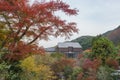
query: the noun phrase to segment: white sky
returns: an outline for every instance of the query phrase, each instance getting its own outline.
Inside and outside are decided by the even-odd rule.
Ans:
[[[80,31],[79,30],[79,34],[75,34],[69,39],[66,40],[68,41],[74,39],[81,36],[87,35],[91,35],[95,36],[96,35],[101,34],[109,30],[115,29],[119,24],[120,26],[120,0],[62,0],[67,3],[72,7],[70,8],[76,8],[80,11],[79,12],[77,16],[71,16],[71,17],[63,15],[64,14],[59,14],[63,20],[64,19],[65,19],[69,21],[73,21],[77,23],[77,27],[78,27]],[[48,41],[40,41],[40,43],[39,44],[44,47],[51,47],[57,45],[58,42],[64,42],[65,40],[65,39],[60,37],[58,38],[52,38]],[[32,2],[35,0],[29,0]]]

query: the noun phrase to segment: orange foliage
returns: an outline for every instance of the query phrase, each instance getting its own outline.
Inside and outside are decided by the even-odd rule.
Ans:
[[[70,59],[62,58],[62,59],[57,61],[52,65],[52,69],[56,72],[62,72],[66,66],[74,67],[76,63],[76,61],[72,59]]]
[[[97,80],[95,76],[87,76],[89,77],[85,78],[85,80]]]
[[[77,80],[82,80],[84,74],[83,73],[79,73],[77,76]]]
[[[114,59],[109,58],[107,59],[106,60],[106,64],[109,65],[109,66],[115,68],[113,69],[118,69],[119,65],[119,62],[118,61]]]
[[[25,43],[21,42],[20,42],[16,45],[18,46],[10,46],[9,49],[11,52],[10,54],[6,54],[4,57],[4,59],[13,60],[13,61],[16,60],[24,59],[24,58],[29,56],[33,54],[44,54],[45,51],[44,50],[42,47],[39,47],[35,45],[25,45]]]
[[[79,54],[78,57],[78,59],[80,59],[84,57],[84,54]]]
[[[101,64],[101,60],[99,59],[94,59],[93,61],[89,59],[85,59],[82,66],[83,68],[83,69],[87,70],[91,69],[95,71],[98,69]]]
[[[91,49],[88,49],[84,51],[84,53],[89,52],[91,52]]]
[[[56,10],[57,11],[61,11],[67,15],[75,15],[77,14],[77,10],[73,9],[71,9],[69,5],[65,3],[61,0],[53,0],[47,1],[35,2],[31,5],[28,4],[29,0],[0,0],[0,22],[1,22],[5,23],[5,27],[11,32],[6,36],[6,38],[2,43],[1,49],[5,47],[8,48],[10,54],[7,55],[7,58],[9,55],[10,59],[13,57],[15,58],[15,57],[19,59],[20,58],[22,54],[22,59],[24,54],[26,56],[27,53],[41,53],[43,50],[37,46],[36,46],[34,42],[36,41],[37,40],[42,40],[40,39],[48,40],[50,35],[51,36],[57,37],[60,36],[64,36],[67,38],[69,38],[72,34],[74,32],[78,32],[78,30],[76,27],[76,23],[72,22],[66,22],[66,21],[61,19],[59,16],[55,15]],[[27,40],[26,42],[22,39],[26,39]],[[16,56],[20,56],[18,57],[16,57]],[[34,44],[33,46],[33,42]],[[22,41],[24,42],[21,42]]]
[[[96,75],[99,67],[100,67],[102,62],[101,59],[97,58],[92,60],[87,58],[88,59],[83,60],[82,69],[83,69],[83,73],[79,73],[81,74],[77,76],[78,78],[78,80],[97,80],[97,75]]]

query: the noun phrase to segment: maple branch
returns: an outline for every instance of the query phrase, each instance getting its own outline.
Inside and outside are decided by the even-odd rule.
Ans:
[[[18,41],[24,36],[30,27],[26,27],[25,31],[23,32],[21,36],[20,36]]]
[[[38,39],[41,34],[40,34],[30,42],[26,45],[29,45],[31,44]]]
[[[21,26],[18,31],[16,33],[16,38],[17,36],[20,32],[22,28]],[[19,14],[18,15],[19,23],[21,20]]]
[[[28,45],[32,44],[32,43],[38,39],[38,38],[48,29],[50,28],[46,28],[46,29],[42,30],[39,35],[27,44]]]
[[[16,33],[14,40],[16,42],[18,40],[17,37],[19,34],[22,28],[21,26],[18,31]],[[19,40],[20,40],[20,39],[19,38]]]

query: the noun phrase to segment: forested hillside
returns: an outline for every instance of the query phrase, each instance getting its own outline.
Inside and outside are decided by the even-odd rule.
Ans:
[[[120,27],[119,25],[116,29],[109,31],[104,34],[103,35],[112,41],[115,45],[119,45],[120,41]]]
[[[80,44],[83,48],[83,50],[90,48],[92,45],[92,39],[95,37],[91,36],[84,36],[80,37],[74,40],[71,41],[75,42],[79,42]]]
[[[102,34],[101,35],[106,37],[112,41],[115,45],[119,45],[120,43],[120,26],[119,26],[113,30],[108,31]],[[71,41],[75,42],[79,42],[83,48],[83,50],[90,48],[92,44],[92,39],[96,36],[82,36],[77,38]]]

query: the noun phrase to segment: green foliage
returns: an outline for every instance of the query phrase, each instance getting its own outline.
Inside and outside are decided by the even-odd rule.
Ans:
[[[73,71],[69,78],[69,80],[77,80],[77,78],[78,74],[82,72],[82,68],[78,67],[74,67],[76,68],[73,68]]]
[[[64,75],[67,80],[69,77],[73,72],[73,68],[69,66],[65,66],[64,71]]]
[[[95,53],[91,52],[83,52],[83,54],[84,58],[88,58],[93,59],[93,54]]]
[[[93,56],[96,57],[100,57],[104,59],[113,54],[115,55],[116,51],[115,53],[115,48],[112,42],[106,38],[101,36],[97,36],[99,37],[94,38],[92,44],[92,52],[94,53]]]
[[[92,43],[93,36],[83,36],[79,38],[78,38],[72,41],[75,42],[79,42],[83,49],[84,50],[85,50],[91,47],[92,46],[91,42]]]
[[[22,80],[20,78],[20,74],[22,71],[20,66],[18,64],[20,63],[12,63],[10,64],[3,61],[2,63],[1,61],[0,68],[0,73],[1,71],[0,75],[0,79],[7,80]]]
[[[10,30],[9,30],[5,27],[5,23],[0,22],[0,49],[2,47],[3,43],[7,37],[7,36],[10,32]]]
[[[19,65],[19,62],[15,61],[17,62],[10,62],[5,60],[4,57],[5,54],[8,54],[8,50],[5,48],[4,48],[0,50],[0,80],[2,79],[3,80],[20,80],[20,74],[22,71]]]
[[[43,54],[45,55],[34,55],[35,63],[38,65],[42,64],[47,65],[51,65],[57,60],[54,58],[50,56],[52,55],[48,54]]]
[[[19,62],[14,62],[16,63],[11,63],[9,64],[8,73],[7,79],[10,80],[21,80],[20,75],[20,74],[22,71],[21,67],[19,66]]]
[[[69,5],[62,1],[41,1],[36,3],[36,2],[31,5],[29,4],[29,0],[4,0],[0,1],[0,68],[1,74],[4,74],[5,71],[5,79],[3,80],[24,80],[22,79],[21,79],[23,75],[21,75],[22,70],[28,75],[24,75],[24,77],[28,77],[29,78],[25,80],[52,80],[53,71],[51,71],[50,64],[55,61],[52,60],[54,59],[48,56],[42,57],[41,56],[39,61],[36,61],[31,58],[25,58],[28,57],[32,53],[39,54],[44,52],[44,49],[40,47],[36,44],[37,40],[48,40],[50,36],[58,37],[59,36],[65,36],[65,38],[69,38],[71,35],[72,34],[78,32],[78,30],[76,27],[76,23],[74,22],[67,22],[64,20],[63,20],[58,16],[54,14],[54,12],[59,11],[61,11],[67,15],[77,15],[77,12],[79,12],[75,9],[71,9]],[[24,59],[22,62],[21,66],[19,62],[21,60]],[[6,51],[2,51],[3,49],[7,49],[7,53]],[[35,78],[31,78],[34,76],[35,76]],[[57,25],[57,29],[56,27]],[[41,63],[40,61],[41,59]],[[36,77],[37,75],[37,79]]]
[[[101,35],[109,39],[110,40],[116,45],[120,44],[120,35],[119,37],[120,31],[120,27],[119,25],[116,29],[108,31],[105,33]],[[78,39],[71,40],[77,42],[78,42],[82,45],[83,49],[84,50],[85,50],[92,47],[92,43],[91,45],[92,39],[95,37],[93,36],[84,36],[80,37],[76,38]]]
[[[66,80],[67,80],[72,73],[73,71],[73,69],[76,63],[76,61],[72,59],[65,58],[61,58],[61,59],[56,60],[52,65],[51,67],[57,77],[57,80],[61,79],[61,72],[62,74]]]
[[[63,53],[51,53],[51,57],[58,59],[60,59],[65,56]]]
[[[0,80],[5,80],[5,77],[9,75],[8,74],[7,71],[9,66],[4,62],[0,63]]]
[[[98,80],[114,80],[114,79],[111,74],[114,70],[106,65],[107,66],[100,66],[98,72],[97,71],[97,76]]]

